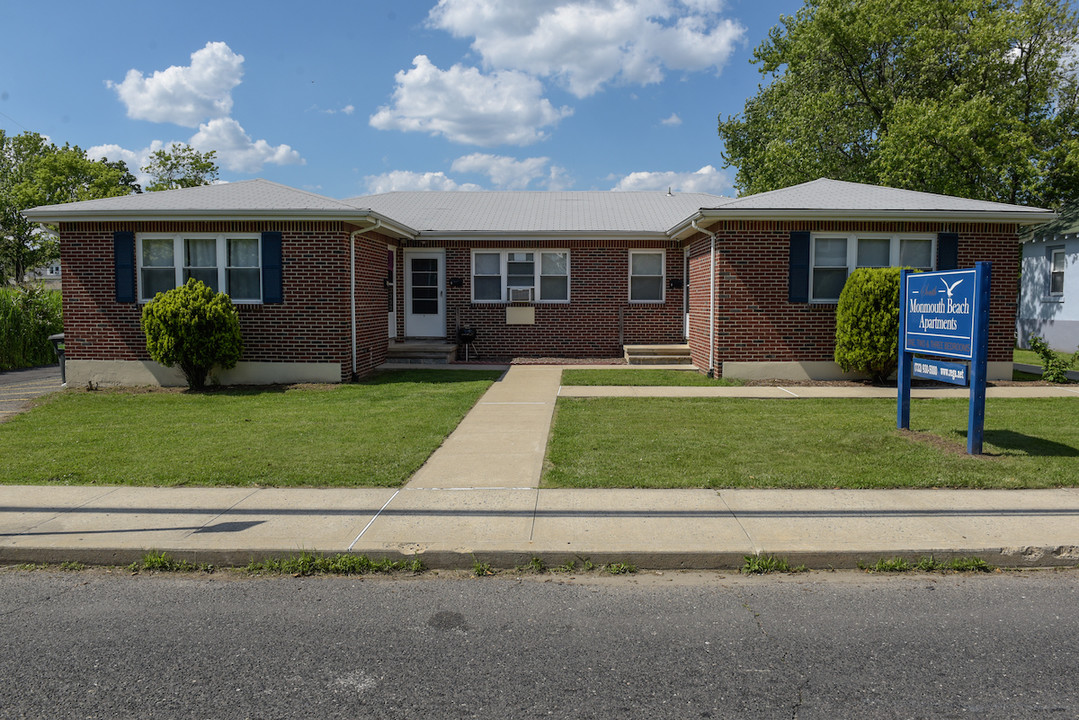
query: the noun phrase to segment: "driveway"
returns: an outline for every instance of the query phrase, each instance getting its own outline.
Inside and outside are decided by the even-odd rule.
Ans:
[[[61,389],[60,372],[59,365],[49,366],[4,372],[0,372],[0,423],[25,409],[30,400],[53,391]]]

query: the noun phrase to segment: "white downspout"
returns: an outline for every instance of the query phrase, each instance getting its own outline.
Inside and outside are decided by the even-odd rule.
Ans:
[[[715,273],[716,233],[710,232],[699,227],[696,220],[692,220],[690,225],[698,232],[709,235],[710,239],[710,262],[709,266],[710,284],[709,319],[709,345],[708,362],[709,368],[707,373],[708,377],[715,377],[715,320],[716,302]]]
[[[355,246],[356,236],[381,228],[381,220],[376,219],[371,227],[350,233],[350,292],[351,314],[351,352],[352,358],[351,377],[355,379],[357,372],[357,354],[358,350],[357,331],[356,297]]]

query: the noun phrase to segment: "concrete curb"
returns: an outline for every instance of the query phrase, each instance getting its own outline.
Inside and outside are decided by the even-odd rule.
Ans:
[[[579,568],[586,559],[598,567],[615,563],[628,563],[641,570],[738,570],[744,565],[747,554],[734,552],[684,551],[660,552],[651,551],[533,552],[518,549],[469,551],[465,550],[437,550],[418,553],[380,548],[355,548],[347,554],[404,561],[419,559],[427,569],[450,570],[471,570],[476,562],[488,563],[495,569],[504,570],[527,566],[533,558],[540,558],[548,569],[574,561]],[[879,550],[786,550],[778,548],[760,552],[757,556],[772,556],[785,559],[792,566],[804,565],[811,570],[854,570],[893,558],[901,558],[913,564],[927,556],[943,562],[963,558],[978,558],[995,567],[1013,569],[1079,567],[1079,546],[1028,546],[1011,548],[994,548]],[[95,566],[127,566],[142,559],[149,550],[107,548],[23,548],[0,549],[0,564],[56,564],[74,562]],[[166,553],[175,559],[221,567],[243,567],[252,562],[298,555],[306,550],[275,550],[199,549],[161,547],[152,551]],[[305,552],[335,556],[340,551],[311,549]]]

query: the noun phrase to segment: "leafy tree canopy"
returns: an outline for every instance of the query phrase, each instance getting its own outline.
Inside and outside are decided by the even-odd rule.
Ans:
[[[141,169],[150,177],[151,182],[147,187],[147,191],[155,191],[194,187],[211,184],[218,179],[219,170],[215,162],[215,151],[200,153],[189,145],[171,144],[167,150],[160,149],[151,154],[149,163]]]
[[[747,195],[824,177],[1003,202],[1055,207],[1079,194],[1079,89],[1074,52],[1079,40],[1079,21],[1068,0],[808,0],[795,16],[785,16],[755,51],[753,61],[771,82],[746,102],[742,115],[720,119],[718,128],[725,145],[724,161],[737,169],[736,187]]]
[[[21,281],[27,271],[46,264],[60,256],[55,239],[21,215],[21,211],[38,206],[124,195],[141,190],[123,161],[91,160],[81,148],[67,144],[58,147],[40,134],[31,132],[10,136],[0,129],[0,282]]]

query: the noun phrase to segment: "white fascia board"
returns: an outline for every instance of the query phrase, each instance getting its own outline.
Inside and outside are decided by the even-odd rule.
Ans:
[[[448,232],[426,232],[420,231],[416,239],[430,242],[447,241],[492,240],[503,240],[509,244],[524,244],[537,241],[600,240],[622,239],[627,240],[665,241],[672,239],[668,233],[660,231],[624,231],[582,232],[570,231],[556,232],[544,231],[530,232],[470,231]]]
[[[40,223],[103,222],[146,222],[159,221],[180,222],[233,221],[338,221],[352,223],[375,219],[380,220],[384,229],[401,237],[413,238],[418,234],[415,230],[372,211],[310,210],[256,210],[158,211],[103,211],[57,212],[29,210],[22,213],[28,220]]]
[[[1024,225],[1040,225],[1057,219],[1057,213],[1046,210],[1010,211],[975,211],[889,210],[779,209],[774,210],[762,209],[718,209],[701,211],[700,218],[708,222],[724,220],[771,220],[780,219],[785,220],[808,219],[879,221],[884,220],[950,222],[981,222],[1014,223]]]

